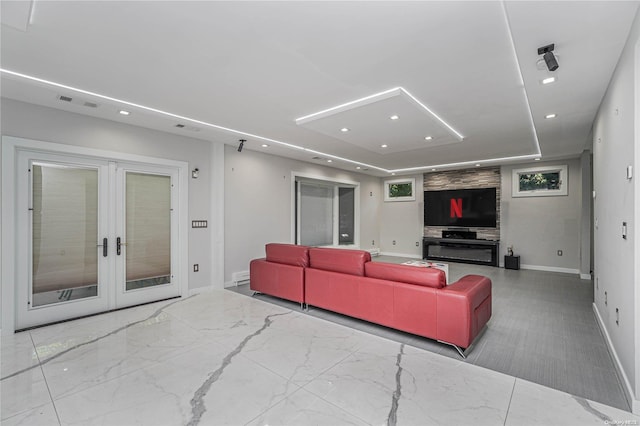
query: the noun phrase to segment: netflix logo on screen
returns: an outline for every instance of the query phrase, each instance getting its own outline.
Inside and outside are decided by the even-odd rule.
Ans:
[[[431,226],[487,227],[496,227],[497,215],[496,188],[484,188],[480,189],[468,189],[429,191],[424,191],[424,226]]]
[[[452,198],[450,201],[450,217],[453,218],[462,218],[462,199],[460,198]]]

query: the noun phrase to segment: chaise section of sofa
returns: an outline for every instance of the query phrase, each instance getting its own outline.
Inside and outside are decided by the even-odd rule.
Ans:
[[[305,300],[308,305],[322,308],[439,341],[454,346],[464,358],[464,350],[469,348],[491,317],[491,281],[484,276],[468,275],[447,287],[444,271],[433,268],[425,268],[381,262],[371,262],[369,253],[364,251],[321,248],[309,248],[309,264],[305,278]]]
[[[297,302],[304,306],[305,300],[305,269],[309,264],[309,247],[290,244],[270,243],[265,246],[266,258],[252,260],[250,264],[250,287],[253,291]]]

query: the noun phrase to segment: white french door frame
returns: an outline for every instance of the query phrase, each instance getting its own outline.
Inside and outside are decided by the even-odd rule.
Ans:
[[[299,218],[300,210],[300,196],[299,198],[300,185],[296,185],[297,182],[305,182],[312,185],[334,187],[333,224],[333,243],[332,247],[343,248],[360,248],[360,182],[336,179],[332,179],[327,177],[297,172],[292,172],[291,183],[291,244],[298,244],[297,240],[300,236],[300,222]],[[354,243],[349,245],[340,245],[338,236],[339,228],[338,214],[339,208],[338,197],[340,186],[354,188]]]
[[[18,211],[18,198],[26,196],[19,189],[18,157],[20,152],[30,152],[47,155],[55,155],[78,158],[78,163],[85,161],[123,162],[129,164],[136,164],[143,169],[149,166],[176,170],[176,175],[173,189],[176,193],[176,201],[180,207],[176,212],[176,247],[177,259],[173,264],[176,268],[170,272],[178,282],[179,296],[188,296],[188,184],[189,168],[187,162],[115,152],[83,147],[26,139],[8,136],[2,136],[2,200],[0,269],[1,285],[1,304],[2,334],[9,334],[15,332],[18,298],[17,286],[21,284],[19,280],[17,254],[25,242],[18,241],[19,232],[17,228],[19,215],[25,213]]]

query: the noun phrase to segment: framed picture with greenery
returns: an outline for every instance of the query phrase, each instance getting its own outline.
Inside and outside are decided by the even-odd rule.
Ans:
[[[415,201],[415,178],[398,179],[388,180],[384,182],[384,201]]]
[[[567,165],[562,165],[558,166],[549,166],[521,169],[514,169],[512,173],[512,197],[518,197],[560,196],[566,196],[568,193],[568,184]]]

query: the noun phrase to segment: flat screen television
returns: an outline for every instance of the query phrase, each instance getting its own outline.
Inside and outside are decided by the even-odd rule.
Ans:
[[[497,210],[496,205],[496,188],[484,188],[482,189],[464,189],[454,190],[424,191],[424,226],[432,226],[473,227],[496,227]]]

